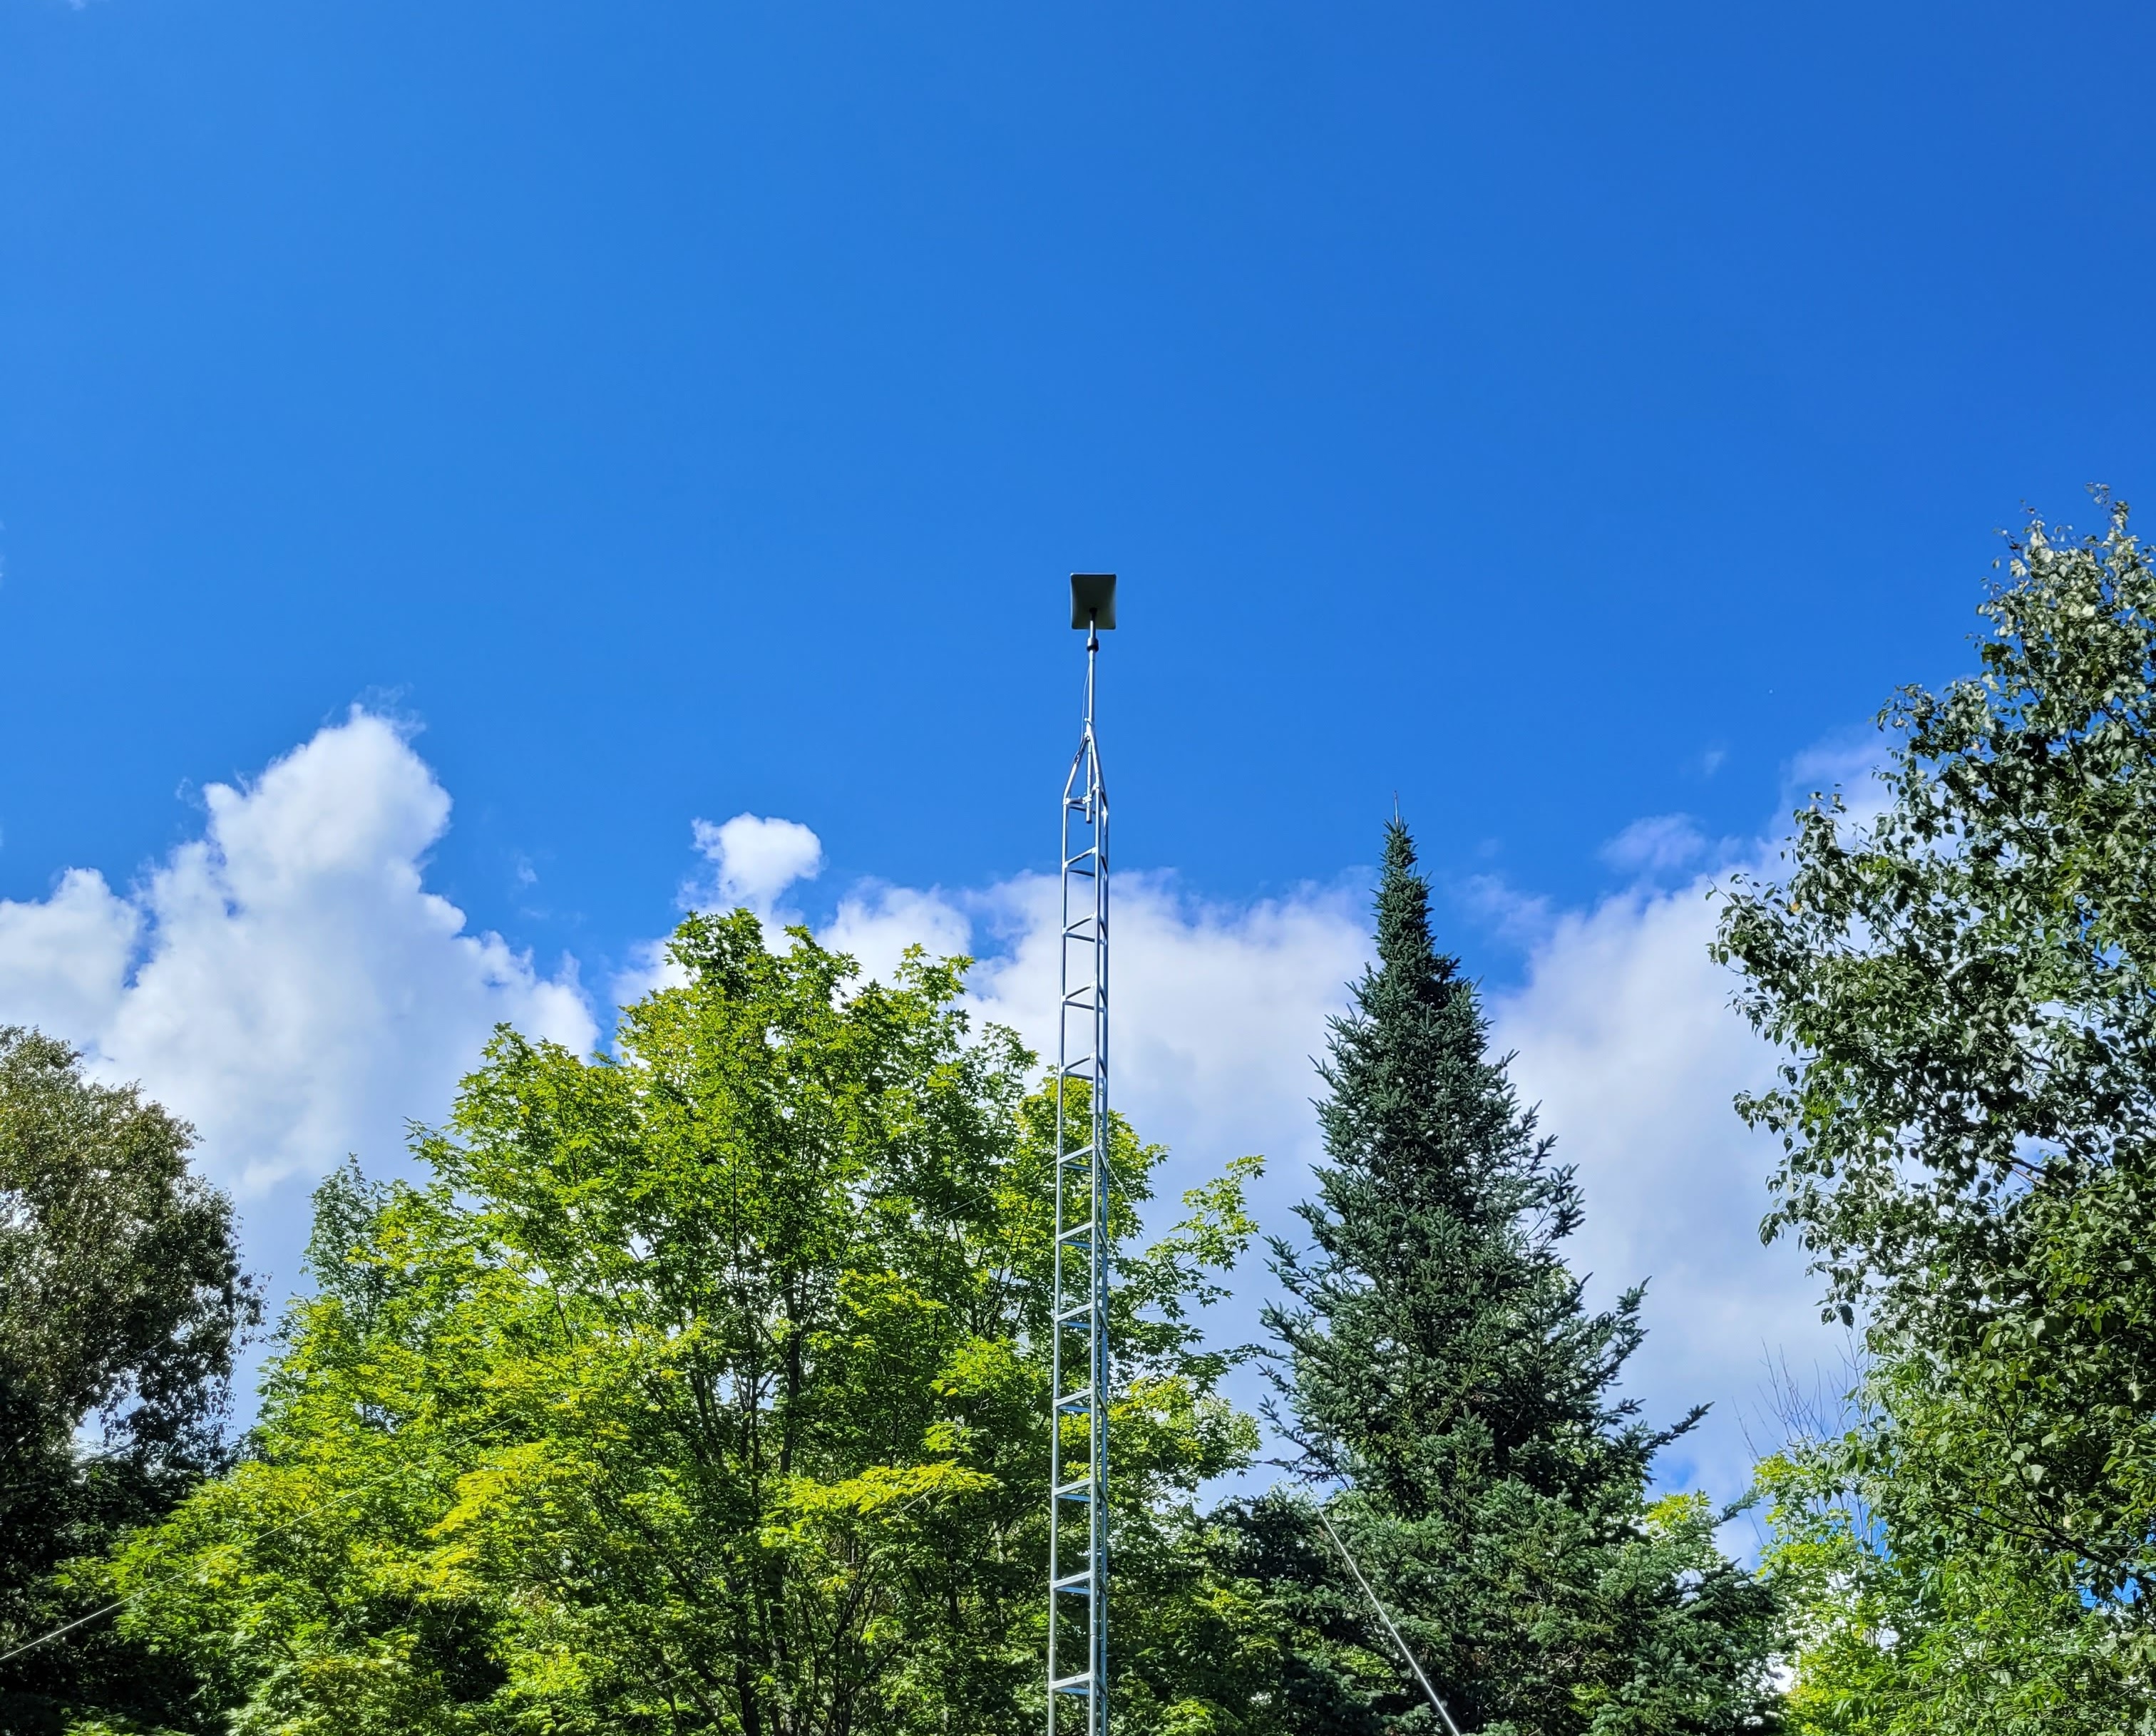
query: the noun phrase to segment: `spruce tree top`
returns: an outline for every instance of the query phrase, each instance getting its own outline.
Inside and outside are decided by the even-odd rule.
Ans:
[[[1328,1161],[1318,1168],[1318,1199],[1301,1207],[1315,1256],[1274,1242],[1275,1266],[1293,1303],[1268,1316],[1287,1353],[1276,1383],[1291,1416],[1275,1418],[1302,1450],[1304,1470],[1378,1486],[1402,1511],[1425,1513],[1497,1481],[1580,1497],[1592,1485],[1635,1493],[1653,1449],[1668,1438],[1632,1423],[1633,1405],[1611,1396],[1623,1364],[1640,1340],[1636,1289],[1607,1312],[1590,1313],[1560,1248],[1581,1220],[1580,1191],[1508,1081],[1508,1056],[1489,1055],[1489,1030],[1474,986],[1432,941],[1427,887],[1405,824],[1389,824],[1376,902],[1378,960],[1353,989],[1352,1010],[1332,1022],[1319,1116]]]
[[[1431,936],[1427,881],[1415,871],[1416,852],[1407,827],[1396,816],[1387,826],[1383,870],[1376,899],[1378,963],[1354,988],[1354,1012],[1330,1022],[1330,1060],[1319,1070],[1329,1091],[1318,1110],[1327,1150],[1334,1164],[1405,1189],[1420,1205],[1444,1207],[1477,1225],[1510,1217],[1527,1202],[1513,1179],[1540,1167],[1532,1114],[1520,1112],[1502,1061],[1486,1061],[1488,1031],[1472,984],[1460,975],[1457,959],[1437,952]]]
[[[1649,1464],[1656,1450],[1697,1417],[1656,1432],[1614,1391],[1625,1361],[1641,1339],[1637,1288],[1606,1311],[1590,1312],[1561,1248],[1581,1220],[1581,1193],[1507,1081],[1508,1056],[1493,1056],[1475,987],[1432,942],[1428,895],[1406,828],[1389,827],[1377,902],[1377,958],[1331,1028],[1317,1199],[1301,1209],[1312,1249],[1273,1244],[1286,1301],[1266,1317],[1278,1344],[1270,1417],[1301,1451],[1296,1469],[1323,1483],[1329,1522],[1353,1550],[1415,1656],[1464,1728],[1492,1736],[1575,1736],[1653,1729],[1712,1736],[1764,1728],[1775,1696],[1766,1657],[1774,1637],[1773,1597],[1713,1547],[1714,1513],[1701,1502],[1649,1507]],[[1352,1732],[1433,1728],[1418,1687],[1384,1661],[1357,1588],[1332,1567],[1330,1546],[1292,1502],[1255,1509],[1246,1531],[1294,1627],[1279,1693],[1288,1728]]]

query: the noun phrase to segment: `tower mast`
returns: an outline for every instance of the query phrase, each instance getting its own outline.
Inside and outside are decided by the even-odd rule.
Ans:
[[[1047,1736],[1076,1729],[1086,1736],[1107,1736],[1109,1280],[1108,1014],[1109,914],[1108,803],[1094,728],[1099,631],[1115,628],[1115,575],[1072,574],[1072,627],[1087,632],[1082,735],[1064,787],[1061,813],[1060,987],[1055,1089],[1055,1235],[1050,1325],[1051,1389]],[[1064,1709],[1082,1704],[1083,1723],[1073,1726]]]

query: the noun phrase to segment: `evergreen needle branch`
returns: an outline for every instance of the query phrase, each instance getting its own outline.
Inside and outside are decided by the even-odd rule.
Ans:
[[[1348,1567],[1355,1581],[1451,1736],[1463,1736],[1443,1701],[1434,1688],[1413,1652],[1367,1579],[1355,1559],[1336,1530],[1321,1502],[1312,1502],[1312,1509],[1332,1544]]]

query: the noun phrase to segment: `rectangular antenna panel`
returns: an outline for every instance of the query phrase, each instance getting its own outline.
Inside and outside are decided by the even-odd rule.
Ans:
[[[1104,631],[1116,628],[1115,603],[1116,580],[1114,573],[1074,573],[1070,575],[1071,595],[1071,627],[1081,630],[1093,625]]]

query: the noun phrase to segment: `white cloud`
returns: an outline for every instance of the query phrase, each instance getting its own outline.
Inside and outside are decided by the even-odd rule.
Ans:
[[[1588,1208],[1574,1263],[1594,1272],[1590,1294],[1606,1302],[1628,1283],[1648,1278],[1647,1339],[1627,1379],[1655,1420],[1669,1421],[1699,1401],[1715,1406],[1705,1425],[1669,1453],[1662,1474],[1727,1499],[1743,1491],[1753,1456],[1746,1436],[1774,1440],[1768,1367],[1784,1368],[1802,1384],[1835,1385],[1847,1364],[1846,1333],[1819,1321],[1819,1281],[1804,1271],[1804,1255],[1786,1239],[1763,1246],[1758,1232],[1778,1151],[1772,1136],[1747,1129],[1732,1111],[1734,1096],[1768,1082],[1776,1058],[1728,1004],[1738,982],[1707,956],[1717,912],[1709,896],[1720,876],[1702,873],[1673,890],[1639,886],[1586,909],[1558,912],[1531,943],[1523,982],[1492,999],[1493,1033],[1501,1048],[1518,1051],[1512,1074],[1526,1101],[1539,1103],[1562,1159],[1578,1163]],[[1872,821],[1885,808],[1878,732],[1858,731],[1799,755],[1786,767],[1779,814],[1755,840],[1714,843],[1710,860],[1759,877],[1777,875],[1783,816],[1814,792],[1841,788],[1854,824]],[[1681,866],[1708,845],[1683,815],[1637,821],[1605,847],[1604,860],[1646,876]]]
[[[1115,948],[1111,991],[1111,1099],[1144,1137],[1169,1143],[1174,1153],[1161,1183],[1167,1205],[1229,1158],[1255,1151],[1271,1160],[1260,1194],[1268,1225],[1284,1224],[1319,1150],[1311,1100],[1318,1088],[1312,1058],[1323,1047],[1327,1020],[1346,1004],[1348,981],[1361,971],[1369,947],[1360,891],[1313,887],[1245,906],[1187,897],[1171,876],[1125,871],[1113,883]],[[985,953],[971,976],[967,1007],[977,1018],[1011,1026],[1048,1062],[1056,1054],[1058,884],[1049,876],[1020,876],[980,891],[949,891],[865,884],[844,896],[819,940],[856,958],[865,974],[887,976],[911,942],[935,954]]]
[[[1599,855],[1604,862],[1622,871],[1652,875],[1679,868],[1697,860],[1707,848],[1707,840],[1690,816],[1680,813],[1650,817],[1634,821],[1602,846]]]
[[[423,855],[447,828],[450,798],[391,722],[357,710],[240,787],[209,785],[203,836],[180,847],[124,896],[92,872],[69,870],[45,901],[0,903],[0,1022],[34,1022],[84,1048],[99,1075],[135,1081],[198,1127],[205,1170],[239,1191],[244,1211],[280,1226],[254,1239],[254,1257],[288,1253],[295,1232],[291,1204],[250,1208],[285,1178],[314,1178],[352,1150],[378,1168],[403,1150],[406,1119],[439,1117],[497,1020],[585,1048],[597,1031],[571,964],[550,979],[496,934],[468,935],[461,912],[422,886]]]
[[[1144,1136],[1169,1143],[1174,1154],[1163,1183],[1170,1199],[1230,1158],[1252,1152],[1267,1155],[1270,1173],[1260,1192],[1260,1215],[1270,1228],[1283,1228],[1319,1149],[1312,1100],[1319,1089],[1312,1060],[1324,1047],[1327,1020],[1346,1005],[1348,981],[1360,973],[1369,947],[1362,895],[1351,890],[1304,887],[1284,897],[1241,906],[1185,897],[1171,876],[1125,873],[1114,881],[1114,948],[1111,992],[1111,1097]],[[999,949],[977,973],[973,999],[983,1014],[1015,1026],[1047,1059],[1055,1055],[1059,922],[1056,882],[1047,876],[1023,877],[996,888],[983,902]]]
[[[824,945],[854,958],[865,975],[889,980],[908,947],[918,944],[933,957],[970,954],[973,948],[973,923],[957,901],[936,889],[926,891],[865,881],[843,896],[834,917],[818,937]]]
[[[707,872],[683,881],[677,899],[682,910],[749,908],[767,928],[800,921],[799,912],[781,905],[783,896],[796,884],[820,874],[823,855],[820,840],[814,830],[798,822],[742,813],[721,824],[698,818],[690,823],[694,847],[709,865]],[[686,978],[668,952],[668,937],[639,942],[629,949],[629,963],[614,975],[608,986],[615,1003],[627,1004],[658,989],[681,985]],[[854,896],[875,904],[875,893],[865,890]],[[889,953],[894,964],[905,943],[901,942]]]
[[[718,825],[700,819],[691,822],[696,850],[713,865],[713,874],[707,887],[690,886],[688,902],[729,907],[745,906],[764,916],[773,913],[781,896],[797,881],[814,877],[820,871],[823,851],[816,834],[806,825],[783,819],[765,819],[744,812]]]
[[[1781,804],[1784,814],[1800,810],[1818,798],[1838,793],[1844,804],[1839,829],[1845,840],[1876,824],[1892,806],[1892,794],[1880,774],[1889,768],[1888,744],[1876,730],[1852,732],[1816,746],[1795,757],[1785,768]],[[1779,853],[1763,842],[1756,847],[1759,863],[1770,865]]]
[[[1527,949],[1543,941],[1552,932],[1560,913],[1548,896],[1524,892],[1501,875],[1484,873],[1465,877],[1451,889],[1453,898],[1470,920],[1480,925],[1491,937],[1512,948]]]
[[[1716,917],[1704,876],[1676,891],[1627,893],[1563,917],[1531,955],[1524,984],[1493,999],[1493,1035],[1501,1049],[1518,1051],[1512,1071],[1525,1100],[1541,1104],[1544,1130],[1558,1135],[1559,1158],[1577,1164],[1586,1194],[1587,1220],[1574,1244],[1574,1264],[1594,1272],[1591,1295],[1605,1303],[1630,1282],[1651,1279],[1645,1315],[1650,1336],[1630,1369],[1627,1389],[1644,1401],[1650,1420],[1668,1422],[1699,1401],[1715,1406],[1706,1425],[1670,1452],[1665,1478],[1706,1487],[1719,1499],[1743,1492],[1752,1461],[1743,1427],[1762,1410],[1768,1358],[1785,1358],[1799,1372],[1838,1364],[1842,1338],[1821,1326],[1802,1256],[1785,1241],[1762,1248],[1758,1233],[1774,1153],[1770,1139],[1747,1130],[1730,1107],[1736,1091],[1763,1083],[1774,1058],[1727,1004],[1734,982],[1706,953]]]
[[[0,1023],[34,1025],[59,1035],[102,1030],[116,1009],[143,920],[138,907],[113,896],[101,874],[74,868],[64,873],[49,899],[25,902],[0,901]]]

